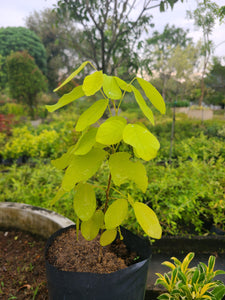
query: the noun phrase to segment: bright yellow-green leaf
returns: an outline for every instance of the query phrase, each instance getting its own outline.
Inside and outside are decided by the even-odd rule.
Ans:
[[[124,183],[128,181],[126,180],[131,180],[137,184],[140,189],[144,192],[146,191],[148,183],[148,180],[145,168],[141,163],[142,162],[133,162],[129,160],[130,156],[132,156],[128,153],[124,152],[118,152],[116,153],[111,155],[109,159],[109,165],[112,177],[113,182],[117,185],[119,186]]]
[[[127,124],[123,132],[123,138],[124,142],[130,145],[135,149],[134,153],[136,152],[138,156],[139,157],[147,161],[151,160],[152,159],[157,155],[157,151],[159,150],[160,145],[156,137],[152,134],[145,128],[139,125],[135,124]]]
[[[108,100],[106,99],[103,99],[96,101],[94,104],[81,114],[77,122],[75,129],[78,131],[82,131],[99,120],[102,116],[104,113],[106,109],[108,104]]]
[[[89,241],[93,240],[98,235],[99,231],[99,226],[92,220],[94,219],[91,219],[87,221],[83,221],[81,224],[81,232],[84,238]]]
[[[149,99],[151,102],[155,107],[157,109],[163,114],[165,114],[166,109],[164,100],[163,99],[161,95],[158,91],[152,84],[141,78],[137,78],[138,81],[144,91],[146,95]]]
[[[91,128],[91,129],[84,133],[78,141],[76,145],[76,147],[73,153],[73,154],[78,155],[84,155],[88,153],[92,148],[96,142],[96,138],[97,128]]]
[[[84,93],[82,89],[82,86],[77,86],[70,92],[66,94],[65,94],[60,98],[56,104],[52,105],[47,105],[45,106],[48,111],[51,112],[52,112],[74,101],[78,99],[83,96],[84,96]]]
[[[132,92],[132,89],[130,85],[118,77],[114,76],[116,77],[114,77],[117,82],[117,83],[121,89],[127,92]]]
[[[133,198],[131,198],[133,197],[128,194],[128,201],[131,206],[133,206],[134,202],[135,203]]]
[[[162,234],[162,229],[160,225],[157,217],[153,210],[145,204],[140,202],[135,202],[133,206],[136,218],[138,222],[146,234],[151,237],[156,239],[160,239]]]
[[[123,136],[123,131],[126,125],[126,120],[122,117],[115,116],[108,118],[103,124],[102,123],[98,129],[96,137],[96,141],[102,144],[107,145],[111,145],[119,143],[122,140]]]
[[[174,270],[176,268],[175,265],[170,262],[166,261],[165,261],[161,264],[167,266],[168,267],[172,270]]]
[[[94,215],[93,217],[94,221],[99,227],[100,229],[104,229],[104,214],[101,210],[97,210]]]
[[[103,150],[98,148],[93,148],[92,150],[85,155],[79,156],[75,156],[66,171],[62,182],[62,187],[65,191],[69,191],[74,187],[76,183],[87,180],[94,175],[99,168],[107,153]]]
[[[122,93],[121,90],[118,85],[117,82],[113,76],[109,76],[105,74],[103,74],[103,90],[105,94],[108,98],[116,100],[121,98],[122,97]]]
[[[101,89],[101,88],[103,84],[103,75],[102,71],[97,71],[85,77],[85,78],[83,82],[83,90],[86,96],[90,96],[94,94]]]
[[[55,196],[51,201],[50,204],[52,206],[67,192],[65,191],[61,188],[60,187]]]
[[[108,207],[108,208],[105,214],[105,225],[106,229],[114,229],[122,224],[127,215],[128,208],[128,204],[127,200],[123,199],[119,199],[115,201]]]
[[[96,209],[96,200],[95,193],[93,188],[90,184],[86,183],[80,183],[76,186],[75,190],[74,201],[74,210],[77,216],[83,221],[88,221],[93,215]]]
[[[55,93],[57,90],[58,90],[73,79],[80,71],[82,71],[83,68],[89,63],[91,62],[87,61],[83,63],[82,63],[80,67],[77,69],[71,74],[69,76],[61,85],[54,90]]]
[[[133,86],[131,86],[132,88],[132,90],[135,96],[136,101],[144,114],[153,125],[154,125],[154,118],[153,114],[151,110],[147,105],[144,99],[139,91]]]
[[[110,229],[112,230],[107,230],[103,232],[100,238],[100,242],[101,246],[106,246],[112,243],[115,239],[117,235],[117,230],[115,229]]]
[[[83,221],[81,225],[81,232],[83,236],[86,240],[92,240],[98,235],[100,227],[101,228],[103,228],[104,219],[104,215],[102,211],[98,210],[94,213],[94,214],[92,218],[87,221]]]
[[[71,146],[65,154],[64,154],[59,158],[51,161],[52,165],[58,169],[62,170],[66,168],[71,162],[74,157],[73,154],[74,148],[75,150],[75,146]]]

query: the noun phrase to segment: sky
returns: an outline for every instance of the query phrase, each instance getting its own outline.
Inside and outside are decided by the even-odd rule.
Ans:
[[[25,26],[25,21],[28,16],[36,10],[37,12],[45,9],[46,8],[53,8],[54,4],[56,4],[58,0],[0,0],[0,27],[16,26]],[[183,0],[183,3],[176,3],[172,11],[170,7],[166,12],[160,13],[158,8],[150,10],[153,17],[153,22],[155,25],[154,29],[150,29],[149,34],[150,36],[152,30],[156,30],[162,33],[164,26],[168,23],[177,27],[181,27],[190,31],[189,36],[193,38],[196,43],[200,39],[202,35],[200,31],[196,30],[193,20],[188,20],[186,17],[186,10],[192,10],[196,8],[196,0]],[[211,38],[213,41],[215,46],[215,50],[214,55],[219,56],[225,56],[225,22],[221,26],[218,21],[214,28]],[[220,6],[225,5],[225,0],[213,0]],[[145,0],[140,0],[137,3],[144,1]]]

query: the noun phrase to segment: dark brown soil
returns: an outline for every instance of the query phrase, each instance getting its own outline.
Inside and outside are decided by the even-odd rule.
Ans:
[[[0,233],[0,299],[6,300],[13,299],[25,300],[34,299],[42,300],[44,299],[48,299],[47,292],[45,272],[44,249],[46,241],[39,237],[23,232],[12,230],[14,231],[7,231],[1,230]]]
[[[109,273],[117,271],[125,268],[135,262],[137,262],[135,259],[137,255],[134,253],[129,253],[129,252],[123,242],[118,239],[115,243],[109,246],[104,247],[100,247],[99,238],[97,238],[91,241],[86,241],[80,233],[78,241],[77,241],[75,228],[71,228],[56,238],[53,243],[50,247],[48,253],[48,261],[57,268],[64,271],[84,272],[101,273]]]
[[[17,299],[20,300],[48,300],[48,293],[45,272],[44,250],[46,241],[38,236],[16,230],[0,230],[0,299],[5,300]],[[59,249],[54,252],[51,247],[50,253],[54,253],[51,262],[58,264],[57,267],[63,266],[64,271],[66,269],[70,271],[108,273],[113,272],[126,267],[135,262],[136,254],[134,253],[130,254],[128,259],[128,252],[124,244],[118,240],[114,245],[103,247],[102,263],[99,262],[99,244],[98,240],[88,242],[79,235],[79,242],[76,241],[76,232],[72,229],[69,233],[69,239],[65,242],[63,235],[60,239]],[[73,258],[68,259],[67,255],[71,254]],[[75,261],[75,266],[70,263]],[[60,255],[57,259],[55,254]]]

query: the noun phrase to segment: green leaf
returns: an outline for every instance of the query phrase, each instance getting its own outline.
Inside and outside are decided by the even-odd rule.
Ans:
[[[117,82],[113,76],[109,76],[105,74],[103,74],[103,90],[105,94],[108,98],[116,100],[121,98],[122,97],[122,93],[121,90],[118,85]]]
[[[60,187],[55,196],[51,201],[50,204],[52,206],[67,192],[65,191],[61,188]]]
[[[65,85],[69,82],[81,71],[82,71],[83,68],[89,63],[91,62],[87,61],[85,63],[84,61],[78,69],[77,69],[70,75],[69,76],[61,85],[54,90],[54,92],[55,92]]]
[[[114,77],[117,82],[117,83],[121,89],[127,92],[132,92],[132,90],[131,85],[127,83],[118,77],[114,76],[116,77]]]
[[[131,86],[132,88],[132,90],[135,96],[136,101],[141,109],[143,113],[154,126],[154,118],[153,114],[151,110],[147,105],[144,99],[139,91],[133,86]]]
[[[96,209],[96,200],[95,193],[93,188],[90,184],[86,183],[80,183],[76,186],[75,190],[74,201],[74,210],[77,216],[83,221],[88,221],[93,215]]]
[[[83,82],[83,90],[86,96],[90,96],[95,94],[96,92],[100,90],[103,84],[103,75],[102,71],[97,71],[85,77],[85,78]]]
[[[108,99],[103,99],[96,101],[94,104],[81,114],[77,122],[75,129],[78,131],[82,131],[99,120],[101,118],[105,111],[107,107],[108,103]]]
[[[124,142],[132,146],[137,154],[137,156],[147,161],[148,161],[152,159],[157,155],[157,151],[159,150],[160,145],[158,141],[155,136],[150,133],[147,129],[139,125],[135,124],[128,124],[125,128],[123,132],[123,138]]]
[[[108,118],[103,124],[102,123],[98,129],[96,137],[96,141],[102,144],[107,145],[111,145],[119,143],[122,140],[123,136],[123,131],[126,125],[126,120],[122,117],[115,116]]]
[[[129,160],[130,156],[132,156],[128,153],[124,152],[118,152],[116,153],[111,155],[109,159],[109,165],[110,171],[112,175],[112,179],[115,184],[119,186],[129,180],[131,180],[136,183],[139,188],[144,192],[146,191],[148,183],[148,179],[145,168],[141,163],[142,162],[133,162]]]
[[[77,86],[70,92],[66,94],[65,94],[60,98],[56,104],[52,105],[47,105],[45,106],[48,111],[51,112],[52,112],[74,101],[78,99],[83,96],[84,96],[84,93],[82,89],[82,86]]]
[[[62,187],[65,191],[69,191],[74,187],[76,183],[87,180],[94,175],[99,168],[107,153],[103,150],[98,148],[93,148],[92,150],[85,155],[79,156],[75,156],[66,171],[62,182]]]
[[[74,157],[73,152],[75,148],[75,146],[71,146],[65,154],[64,154],[59,158],[55,160],[52,160],[51,162],[53,166],[60,170],[62,170],[66,168],[71,162]]]
[[[136,218],[138,222],[146,234],[151,237],[156,239],[160,239],[162,234],[162,229],[160,225],[157,217],[153,210],[145,204],[140,202],[135,202],[133,206]]]
[[[115,229],[110,229],[112,230],[107,230],[103,232],[100,238],[100,245],[102,246],[106,246],[112,243],[115,239],[117,235],[117,230]]]
[[[119,199],[115,201],[108,207],[108,208],[105,214],[105,225],[106,229],[114,229],[122,224],[127,215],[128,209],[128,204],[127,200],[123,199]]]
[[[212,293],[215,297],[215,298],[220,300],[224,298],[223,297],[225,294],[225,287],[224,285],[220,285],[216,287],[215,287],[212,292]]]
[[[84,133],[78,141],[74,150],[73,154],[78,155],[84,155],[88,153],[92,148],[95,145],[96,141],[96,134],[98,129],[96,128],[91,128],[91,129]]]
[[[98,210],[94,213],[94,214],[92,218],[87,221],[83,221],[81,225],[81,232],[84,238],[89,241],[92,240],[98,235],[100,228],[103,228],[104,220],[104,215],[102,211]]]
[[[156,109],[157,109],[163,114],[165,114],[166,110],[165,104],[164,100],[161,95],[158,91],[152,84],[141,78],[137,78],[138,81],[143,90],[144,90],[145,94],[149,99]]]

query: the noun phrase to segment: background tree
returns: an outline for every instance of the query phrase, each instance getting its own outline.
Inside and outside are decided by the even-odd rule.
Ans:
[[[81,33],[76,41],[74,41],[74,46],[82,59],[92,61],[98,69],[103,71],[109,74],[113,74],[119,71],[123,71],[125,66],[129,70],[138,69],[138,49],[141,45],[141,39],[142,32],[152,26],[152,17],[149,13],[151,8],[159,6],[162,11],[169,5],[172,7],[177,0],[158,0],[154,3],[150,0],[144,0],[141,5],[135,6],[137,0],[97,0],[93,1],[85,0],[59,0],[56,9],[58,15],[63,19],[68,18],[74,21],[81,29]],[[136,13],[134,15],[134,9]]]
[[[205,89],[204,78],[206,74],[208,65],[209,65],[210,59],[214,49],[213,43],[211,39],[210,38],[210,34],[211,36],[216,21],[220,16],[219,7],[216,3],[211,1],[212,0],[204,0],[202,1],[197,1],[197,8],[193,11],[187,11],[187,14],[189,18],[193,19],[195,24],[202,32],[203,40],[201,49],[203,60],[203,64],[201,74],[201,95],[199,99],[199,106],[202,106],[203,98],[204,100]]]
[[[187,29],[186,31],[181,28],[177,28],[173,24],[171,27],[168,23],[161,34],[157,31],[154,31],[152,37],[146,40],[144,48],[144,58],[143,63],[145,71],[151,74],[154,69],[155,75],[160,79],[161,85],[160,90],[165,101],[166,101],[168,90],[169,81],[174,71],[178,72],[179,76],[181,75],[178,69],[179,67],[177,63],[176,67],[176,71],[175,68],[174,59],[171,60],[171,64],[169,61],[175,55],[174,53],[175,49],[179,46],[180,51],[184,50],[188,45],[192,46],[192,39],[187,36],[189,32]],[[188,53],[189,49],[186,54]]]
[[[205,81],[206,87],[211,89],[211,93],[206,97],[206,103],[212,104],[215,105],[219,105],[224,106],[225,102],[225,67],[221,62],[221,58],[215,57],[213,59],[213,63],[210,71],[205,79]]]
[[[3,59],[2,70],[3,74],[0,79],[0,84],[3,88],[7,81],[6,69],[5,62],[7,56],[12,52],[27,50],[30,55],[34,58],[36,63],[43,73],[47,72],[46,71],[46,52],[44,47],[38,36],[35,33],[28,29],[23,27],[9,27],[5,28],[0,28],[0,56],[1,54]]]
[[[31,30],[36,33],[42,42],[45,47],[47,55],[47,71],[46,75],[49,83],[49,87],[51,90],[55,88],[60,80],[60,70],[63,70],[63,73],[70,73],[72,68],[76,65],[77,61],[77,53],[73,46],[71,46],[73,38],[75,41],[78,34],[78,30],[73,26],[72,22],[65,19],[62,23],[58,23],[58,26],[56,26],[58,19],[56,15],[56,12],[51,9],[46,9],[40,12],[35,12],[30,15],[26,20],[26,26]]]
[[[34,118],[38,103],[38,96],[37,98],[38,93],[47,90],[47,82],[44,76],[36,64],[34,59],[29,55],[27,51],[23,51],[21,52],[15,52],[8,56],[6,60],[7,66],[8,75],[8,79],[11,96],[20,102],[27,105],[29,109],[31,118]]]

